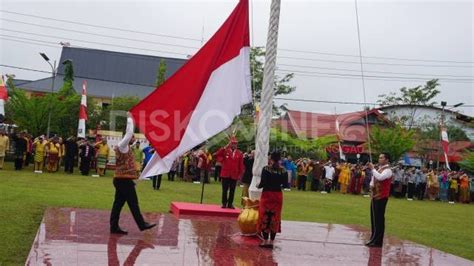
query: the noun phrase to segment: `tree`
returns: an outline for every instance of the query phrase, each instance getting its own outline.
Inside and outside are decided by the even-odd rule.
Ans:
[[[399,117],[394,118],[402,123],[408,126],[408,129],[411,129],[415,123],[415,116],[419,106],[432,106],[436,104],[436,102],[432,100],[441,92],[435,88],[439,86],[438,79],[433,79],[427,82],[424,86],[419,86],[412,88],[408,88],[404,87],[400,89],[400,93],[398,94],[394,92],[389,93],[388,95],[386,94],[379,95],[379,100],[377,101],[381,106],[400,105],[410,105],[411,109],[410,114],[405,116]]]
[[[474,152],[472,151],[468,151],[465,158],[463,161],[459,162],[459,164],[462,168],[464,170],[469,173],[474,174]]]
[[[73,81],[74,83],[74,74],[73,65],[71,60],[67,60],[63,62],[65,66],[63,82],[63,86],[61,88],[58,92],[59,96],[65,97],[77,94],[74,88]]]
[[[106,129],[118,131],[123,131],[126,127],[126,112],[139,103],[140,99],[135,96],[123,96],[114,98],[112,104],[108,107],[102,109],[102,113],[97,114],[100,118],[99,123],[103,122],[103,128]]]
[[[429,123],[424,125],[420,129],[420,137],[425,139],[432,140],[439,140],[440,138],[440,132],[439,125],[435,123]],[[452,126],[448,125],[447,128],[448,138],[450,142],[457,141],[468,141],[470,140],[463,129],[455,126]]]
[[[252,79],[251,81],[252,91],[256,102],[260,102],[263,83],[264,65],[264,61],[265,51],[263,47],[252,47],[250,54],[250,63]],[[275,96],[281,95],[285,95],[289,94],[297,88],[288,84],[294,76],[293,72],[285,75],[283,77],[275,76],[274,93]],[[253,114],[253,105],[249,105],[244,108],[243,114]],[[280,108],[274,105],[273,109],[276,114],[280,114]]]
[[[414,136],[414,131],[405,129],[401,125],[397,124],[390,128],[384,128],[376,126],[372,128],[370,136],[371,142],[371,147],[374,153],[378,154],[386,152],[390,154],[392,158],[393,162],[397,162],[403,154],[412,149],[415,143]]]
[[[162,59],[161,58],[160,62],[157,75],[156,86],[157,87],[161,86],[165,81],[166,80],[166,76],[167,67],[166,62]]]

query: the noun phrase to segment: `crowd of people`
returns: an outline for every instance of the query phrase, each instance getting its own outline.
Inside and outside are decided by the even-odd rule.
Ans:
[[[95,170],[97,174],[101,176],[105,175],[106,167],[110,154],[110,149],[107,143],[106,139],[102,139],[91,138],[87,139],[83,138],[77,138],[72,136],[66,139],[58,136],[53,136],[49,138],[43,135],[35,137],[25,132],[21,132],[8,135],[3,131],[0,131],[0,169],[3,169],[4,159],[12,144],[14,161],[14,168],[18,171],[32,164],[34,173],[41,174],[45,171],[52,173],[59,172],[60,168],[64,165],[64,172],[70,174],[74,172],[75,165],[78,165],[82,175],[89,175],[91,168]]]
[[[106,139],[98,138],[91,138],[87,139],[72,137],[65,139],[58,136],[47,138],[43,135],[35,138],[25,132],[9,135],[0,130],[0,170],[4,164],[4,159],[12,143],[14,151],[14,164],[16,171],[33,164],[34,173],[42,173],[46,171],[50,173],[58,172],[63,165],[65,173],[72,174],[77,164],[82,175],[89,175],[92,169],[99,176],[105,175],[111,152]],[[356,194],[368,195],[370,188],[371,172],[364,164],[341,161],[318,161],[307,158],[300,158],[295,160],[290,156],[281,157],[280,164],[288,173],[288,181],[284,188],[287,192],[296,189],[302,191],[310,190],[325,193],[337,191],[343,194]],[[390,195],[397,198],[405,198],[409,200],[438,200],[451,203],[457,202],[468,203],[474,201],[474,178],[462,171],[439,170],[399,165],[392,167],[393,175]],[[222,179],[222,156],[228,156],[223,148],[213,153],[204,148],[200,148],[186,153],[174,162],[167,176],[169,181],[174,181],[176,177],[183,181],[211,183],[212,177],[215,182],[224,182],[230,190],[234,184]],[[253,173],[254,150],[242,153],[242,171],[238,177],[230,178],[243,187],[243,196],[248,195],[248,189],[251,184]],[[132,146],[137,171],[142,171],[153,155],[154,149],[150,146],[140,149],[140,142],[136,141]],[[162,175],[151,177],[153,189],[160,189]],[[233,144],[237,145],[236,139]]]

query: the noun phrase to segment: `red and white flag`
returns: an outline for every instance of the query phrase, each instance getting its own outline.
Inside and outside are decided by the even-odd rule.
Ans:
[[[448,159],[449,145],[449,141],[446,127],[441,127],[441,143],[443,150],[445,159],[446,167],[446,168],[450,170],[449,162]]]
[[[146,136],[156,152],[141,174],[141,178],[168,172],[176,158],[230,126],[233,120],[241,111],[241,106],[251,102],[250,71],[249,57],[250,49],[248,0],[241,0],[228,18],[214,35],[194,56],[173,75],[132,109],[131,113],[136,124]]]
[[[8,99],[8,95],[4,79],[4,77],[2,74],[0,81],[0,113],[1,115],[5,115],[5,113],[4,106]]]
[[[88,120],[87,109],[87,83],[84,79],[83,84],[83,86],[81,100],[79,116],[78,133],[78,137],[83,138],[85,138],[86,134],[85,135],[86,127],[86,121]]]
[[[337,117],[335,123],[335,124],[337,140],[338,140],[339,155],[341,160],[346,160],[346,158],[342,150],[341,143],[342,135],[341,137],[340,130],[340,125]]]

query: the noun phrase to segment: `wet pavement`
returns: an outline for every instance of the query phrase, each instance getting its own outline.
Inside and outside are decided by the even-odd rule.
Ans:
[[[122,213],[121,227],[129,231],[129,235],[121,236],[109,234],[109,211],[103,210],[64,208],[47,208],[26,263],[28,265],[249,265],[410,265],[474,265],[471,261],[421,245],[391,237],[386,238],[383,248],[366,248],[363,244],[371,234],[366,229],[356,226],[285,221],[282,225],[282,234],[277,235],[274,250],[260,248],[258,238],[240,236],[239,229],[235,218],[199,216],[182,216],[178,219],[170,214],[149,213],[144,216],[147,221],[158,223],[157,227],[145,232],[140,232],[129,213]]]

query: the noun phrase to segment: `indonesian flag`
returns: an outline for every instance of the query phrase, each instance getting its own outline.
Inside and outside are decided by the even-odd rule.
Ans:
[[[446,168],[450,170],[450,168],[448,159],[449,145],[449,141],[446,127],[442,127],[441,130],[441,143],[444,153],[445,158]]]
[[[335,125],[336,130],[336,134],[338,141],[338,145],[340,158],[341,160],[345,160],[346,158],[344,154],[343,153],[341,145],[341,141],[342,137],[340,133],[340,127],[339,123],[338,118],[336,118]]]
[[[8,95],[7,90],[5,84],[4,77],[2,74],[0,81],[0,115],[5,115],[5,113],[4,106],[8,98]]]
[[[83,138],[85,138],[86,125],[85,124],[88,118],[87,111],[87,83],[84,79],[83,84],[82,94],[79,116],[78,133],[78,137]]]
[[[176,158],[230,126],[235,116],[239,115],[241,111],[241,106],[251,102],[250,72],[249,55],[249,23],[248,0],[241,0],[225,22],[209,41],[182,67],[159,87],[134,107],[130,111],[136,124],[149,140],[156,152],[141,174],[141,178],[147,177],[168,172]]]

